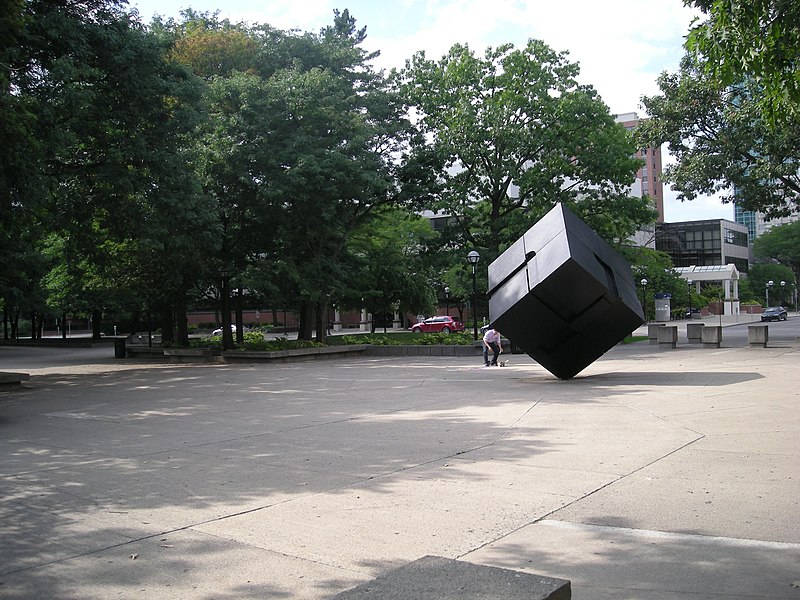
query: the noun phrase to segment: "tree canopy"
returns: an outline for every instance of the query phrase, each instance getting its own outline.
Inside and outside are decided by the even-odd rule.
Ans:
[[[180,19],[156,20],[145,26],[122,0],[5,0],[0,18],[0,204],[0,300],[13,328],[22,313],[41,323],[45,315],[91,315],[99,337],[104,314],[123,313],[134,331],[149,313],[158,315],[164,340],[187,344],[186,311],[193,306],[227,302],[229,281],[234,287],[237,313],[246,302],[279,305],[300,313],[301,337],[324,336],[328,303],[343,306],[367,301],[372,311],[421,311],[431,307],[448,280],[455,300],[462,295],[463,256],[446,252],[465,240],[496,253],[558,201],[567,202],[611,241],[620,240],[653,216],[645,201],[626,197],[638,164],[628,134],[615,123],[593,88],[576,84],[577,66],[538,41],[519,51],[504,45],[480,59],[459,44],[438,64],[416,55],[402,74],[377,71],[370,62],[376,55],[363,49],[366,31],[347,10],[334,11],[332,23],[318,32],[281,31],[266,24],[233,23],[214,14],[185,10]],[[423,209],[448,210],[460,227],[460,238],[443,239],[417,213]]]
[[[753,81],[762,92],[756,98],[766,122],[778,125],[784,123],[784,117],[796,118],[800,104],[800,5],[793,0],[685,0],[685,5],[693,5],[706,12],[707,18],[694,23],[687,38],[686,47],[702,65],[703,74],[719,88],[737,85],[749,80]]]
[[[640,145],[658,145],[665,143],[677,162],[664,168],[663,179],[679,192],[679,199],[691,200],[703,194],[720,193],[723,202],[738,202],[745,210],[761,211],[770,216],[783,216],[795,212],[800,190],[800,141],[794,133],[800,125],[800,120],[787,118],[790,128],[774,129],[764,120],[759,107],[760,87],[753,82],[744,82],[738,85],[721,88],[707,78],[702,69],[691,57],[685,57],[678,74],[663,73],[658,80],[661,95],[641,98],[650,118],[635,131]]]
[[[736,202],[746,210],[765,212],[768,218],[796,213],[800,190],[800,146],[796,134],[800,121],[800,5],[788,0],[685,0],[685,4],[700,8],[706,15],[691,26],[686,43],[687,52],[676,74],[663,73],[659,78],[660,95],[642,98],[642,103],[652,119],[636,132],[641,144],[667,144],[678,163],[665,168],[664,177],[684,200],[691,200],[702,194],[720,193],[724,202]]]
[[[401,74],[405,96],[418,113],[420,126],[426,136],[413,157],[420,168],[410,176],[426,177],[424,204],[454,218],[463,244],[488,249],[492,259],[558,202],[565,202],[611,242],[625,240],[638,226],[654,218],[646,199],[628,197],[638,166],[630,136],[613,118],[592,87],[577,84],[578,65],[568,61],[566,52],[558,53],[539,40],[532,40],[521,50],[509,44],[487,49],[483,56],[477,56],[467,45],[457,44],[439,61],[429,60],[423,51],[414,55]]]
[[[791,269],[795,279],[800,278],[800,220],[795,222],[774,227],[757,238],[753,244],[753,252],[758,258],[768,261],[775,261]]]

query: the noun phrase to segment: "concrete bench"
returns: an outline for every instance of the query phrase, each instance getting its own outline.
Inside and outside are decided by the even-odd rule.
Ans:
[[[26,381],[30,379],[30,375],[28,373],[16,372],[0,372],[0,389],[5,388],[19,387],[23,381]]]
[[[704,348],[720,348],[722,339],[722,326],[705,326],[701,331],[701,335],[702,343]]]
[[[748,325],[748,340],[750,347],[767,347],[768,341],[768,325],[764,324]]]
[[[658,337],[658,333],[659,329],[665,327],[665,323],[658,323],[656,324],[648,324],[648,338],[650,344],[659,344]]]
[[[332,600],[406,600],[413,599],[436,600],[481,600],[489,598],[493,600],[571,600],[571,581],[500,568],[474,564],[462,561],[433,556],[426,556],[335,596]]]
[[[657,331],[657,338],[660,348],[665,349],[675,349],[677,345],[678,334],[677,330],[677,326],[662,326]]]
[[[698,343],[696,344],[702,343],[702,330],[706,324],[703,323],[687,323],[687,340],[689,344]]]

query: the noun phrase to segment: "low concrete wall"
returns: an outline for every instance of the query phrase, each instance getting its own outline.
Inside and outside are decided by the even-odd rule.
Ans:
[[[365,353],[369,345],[359,344],[358,345],[332,346],[317,348],[291,349],[276,351],[244,351],[230,350],[222,352],[223,362],[247,362],[278,361],[289,362],[301,360],[314,360],[330,358],[339,358],[347,356],[354,356]]]
[[[20,387],[22,382],[30,379],[30,374],[22,372],[4,372],[0,371],[0,389],[4,389]]]
[[[73,338],[47,337],[49,338],[33,339],[29,338],[0,340],[0,345],[7,346],[46,347],[71,348],[88,348],[108,345],[114,342],[114,337],[104,337],[99,340],[93,340],[89,337],[79,338]]]
[[[366,353],[369,356],[482,356],[482,349],[473,345],[463,346],[427,345],[400,345],[394,346],[368,345]]]
[[[168,359],[170,363],[220,363],[224,362],[220,351],[215,349],[207,348],[168,348],[163,350],[163,355]]]

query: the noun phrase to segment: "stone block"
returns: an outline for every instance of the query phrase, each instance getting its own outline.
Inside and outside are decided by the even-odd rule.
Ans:
[[[558,204],[487,267],[490,317],[493,324],[514,346],[521,349],[554,375],[562,379],[573,377],[622,340],[645,321],[629,264],[590,228],[563,205]]]
[[[678,333],[677,326],[666,326],[666,325],[658,330],[658,339],[659,347],[663,349],[675,349],[677,345]]]
[[[16,387],[20,387],[22,382],[30,379],[30,374],[21,372],[4,372],[0,371],[0,389]]]
[[[701,339],[704,348],[718,348],[721,346],[722,336],[722,326],[705,326],[701,331]]]
[[[426,556],[380,576],[375,579],[334,596],[332,600],[410,600],[414,599],[437,600],[481,600],[490,598],[494,600],[571,600],[571,583],[567,580],[553,578],[501,568],[479,565],[462,561],[433,556]]]
[[[648,325],[648,339],[650,344],[658,344],[658,331],[666,325],[663,323],[652,323]]]
[[[767,347],[769,334],[768,336],[769,329],[768,325],[764,324],[748,325],[748,342],[751,347]]]
[[[702,343],[702,330],[705,325],[704,323],[687,323],[687,339],[690,344],[695,343]]]

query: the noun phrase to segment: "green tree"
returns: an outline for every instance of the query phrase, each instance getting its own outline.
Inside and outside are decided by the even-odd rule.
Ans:
[[[422,130],[427,135],[406,172],[428,191],[422,198],[427,207],[453,216],[461,237],[460,244],[485,249],[484,259],[491,260],[558,202],[566,203],[611,243],[623,241],[641,225],[655,218],[646,200],[629,198],[628,191],[639,165],[629,135],[613,118],[592,87],[577,84],[578,65],[567,60],[566,53],[557,53],[541,41],[531,40],[524,49],[516,49],[510,44],[488,49],[483,58],[477,56],[465,45],[455,45],[440,61],[431,61],[421,51],[410,60],[402,74],[404,95],[418,113]]]
[[[654,319],[655,313],[654,294],[659,293],[672,293],[671,309],[683,311],[683,307],[689,308],[689,291],[687,282],[674,270],[672,261],[668,254],[645,247],[626,247],[621,251],[625,258],[631,263],[634,281],[638,290],[640,302],[643,302],[647,319]],[[692,306],[700,307],[700,299],[693,294],[692,299]],[[646,286],[641,284],[642,278],[647,280]]]
[[[196,99],[195,86],[183,67],[165,61],[166,40],[147,33],[133,15],[124,10],[124,2],[93,0],[66,3],[49,0],[34,0],[23,3],[23,29],[19,32],[11,83],[21,106],[17,123],[26,123],[30,148],[37,149],[29,156],[20,156],[21,149],[13,145],[15,163],[29,162],[26,187],[15,185],[17,211],[38,215],[39,240],[56,240],[61,251],[55,255],[51,283],[57,294],[58,309],[94,314],[95,335],[99,335],[103,305],[112,304],[117,293],[136,293],[137,289],[162,290],[165,297],[176,283],[175,268],[181,268],[181,256],[199,257],[197,251],[182,254],[174,251],[176,240],[196,241],[195,251],[202,247],[202,231],[179,229],[197,224],[197,205],[186,199],[193,188],[185,154],[185,130],[192,125],[189,108]],[[121,264],[132,268],[134,273],[150,270],[164,278],[140,279],[137,285],[125,286],[131,276],[119,277]],[[141,258],[148,269],[136,269],[135,262],[119,261],[121,256]],[[164,234],[161,219],[171,219],[170,237],[155,237]],[[186,208],[186,212],[167,210],[169,205]],[[160,245],[167,250],[158,254],[152,251]]]
[[[793,275],[793,281],[800,276],[800,221],[774,227],[764,234],[758,237],[753,243],[753,252],[756,257],[765,260],[775,261],[789,268]]]
[[[306,70],[304,65],[279,71],[269,79],[276,99],[273,159],[282,172],[272,180],[268,193],[282,206],[278,226],[279,252],[296,276],[290,281],[300,304],[300,338],[309,338],[315,325],[318,341],[324,340],[328,299],[336,296],[347,269],[346,243],[350,234],[378,208],[397,202],[396,173],[410,126],[402,105],[383,74],[375,72],[367,62],[370,56],[359,47],[365,36],[364,30],[356,30],[354,19],[346,11],[335,14],[334,25],[323,30],[319,37],[319,48],[322,52],[323,64]]]
[[[719,193],[723,202],[738,202],[745,210],[761,211],[770,216],[783,216],[793,213],[800,194],[800,141],[794,133],[800,125],[800,117],[787,117],[788,128],[774,129],[765,122],[759,108],[760,88],[751,81],[727,88],[720,88],[704,74],[700,66],[686,56],[677,74],[661,74],[658,80],[661,95],[642,98],[642,102],[651,118],[640,125],[635,134],[640,145],[657,146],[665,142],[677,162],[664,168],[663,179],[679,192],[679,199],[692,200],[703,194]]]
[[[790,268],[784,265],[769,263],[751,265],[748,275],[748,281],[751,288],[755,293],[758,299],[764,301],[764,307],[768,304],[772,306],[779,304],[787,304],[792,295],[793,287],[797,281],[796,277]],[[769,288],[769,302],[767,302],[767,288]],[[772,285],[767,284],[772,280]],[[785,283],[781,287],[781,282]]]
[[[717,88],[722,89],[750,80],[758,86],[760,93],[755,97],[766,122],[781,127],[786,118],[796,119],[800,105],[800,5],[792,0],[684,0],[684,4],[696,6],[706,13],[707,18],[694,24],[687,38],[686,48],[702,63],[703,76]]]
[[[353,231],[348,242],[348,250],[358,263],[358,268],[351,273],[356,279],[349,285],[355,294],[364,300],[363,306],[372,314],[383,314],[395,312],[419,314],[429,312],[435,304],[435,278],[428,252],[437,237],[428,220],[403,210],[394,208],[381,210],[369,220]]]

